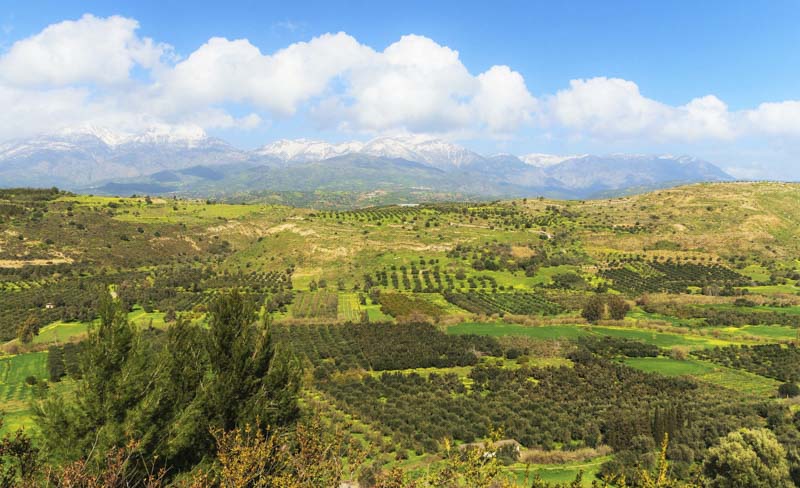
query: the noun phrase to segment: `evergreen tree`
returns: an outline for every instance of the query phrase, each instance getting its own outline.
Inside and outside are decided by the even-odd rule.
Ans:
[[[270,337],[268,319],[258,321],[253,300],[236,291],[218,296],[209,309],[210,326],[208,330],[179,320],[163,334],[158,331],[138,331],[128,321],[120,304],[108,297],[100,301],[100,326],[91,332],[80,354],[82,376],[75,402],[65,402],[55,391],[36,408],[46,450],[56,459],[69,460],[91,457],[100,462],[107,453],[134,444],[136,453],[126,467],[136,479],[143,479],[152,466],[137,465],[138,460],[155,460],[172,476],[188,471],[204,460],[212,461],[217,452],[213,432],[225,432],[240,428],[251,428],[269,435],[295,422],[299,415],[297,400],[300,384],[300,364],[284,352],[275,350]]]

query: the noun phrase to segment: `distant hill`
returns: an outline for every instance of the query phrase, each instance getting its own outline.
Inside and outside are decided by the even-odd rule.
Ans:
[[[252,151],[242,151],[221,140],[209,137],[201,132],[174,133],[161,129],[135,135],[124,135],[97,128],[83,129],[0,144],[0,186],[57,186],[70,189],[115,194],[132,191],[216,196],[265,191],[338,191],[361,192],[379,190],[400,192],[425,191],[471,197],[547,196],[561,198],[593,198],[631,193],[689,183],[731,181],[732,177],[711,163],[687,156],[631,155],[627,154],[564,156],[541,154],[483,156],[456,144],[424,136],[380,137],[364,143],[356,141],[335,144],[301,139],[276,141]]]

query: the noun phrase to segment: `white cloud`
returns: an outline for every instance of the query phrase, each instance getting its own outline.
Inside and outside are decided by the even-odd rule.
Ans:
[[[171,52],[171,47],[156,43],[151,39],[137,37],[138,22],[132,19],[116,16],[100,18],[88,14],[75,21],[66,21],[51,25],[38,34],[14,43],[6,54],[0,58],[0,78],[9,83],[23,86],[34,85],[64,86],[69,84],[93,82],[107,84],[126,82],[133,67],[139,65],[147,69],[156,68],[163,56]]]
[[[521,126],[531,120],[531,115],[537,106],[537,101],[530,93],[521,74],[512,70],[507,66],[494,66],[478,76],[479,90],[473,101],[473,105],[481,121],[493,132],[499,133],[515,131]]]
[[[688,141],[708,138],[725,139],[734,136],[726,104],[713,95],[693,99],[686,105],[675,107],[644,97],[634,82],[616,78],[598,77],[586,80],[571,80],[569,89],[559,91],[548,100],[549,120],[566,128],[599,138],[628,137],[649,137],[657,141],[670,140]]]
[[[0,140],[89,124],[131,133],[155,127],[247,130],[270,125],[275,118],[311,118],[324,128],[369,133],[428,133],[463,138],[495,138],[519,135],[553,137],[590,144],[647,145],[716,143],[756,138],[790,139],[800,137],[800,101],[766,102],[750,110],[732,111],[715,95],[702,96],[676,106],[644,96],[634,81],[601,77],[570,81],[568,87],[551,95],[530,93],[521,73],[501,64],[473,74],[462,62],[458,51],[421,35],[405,35],[380,52],[345,33],[328,33],[267,54],[246,39],[212,38],[179,60],[170,46],[139,35],[137,20],[118,16],[101,18],[86,14],[79,19],[57,23],[28,38],[17,40],[0,58]]]
[[[774,103],[762,103],[756,109],[747,111],[744,114],[745,119],[750,126],[751,130],[768,134],[795,136],[800,135],[800,101],[786,101]]]
[[[321,35],[308,42],[296,43],[271,55],[265,55],[247,40],[230,40],[222,38],[212,38],[162,77],[155,92],[162,109],[179,111],[185,109],[229,102],[250,103],[279,115],[292,115],[297,109],[298,105],[325,92],[332,79],[371,54],[371,49],[361,45],[352,37],[344,33]]]
[[[406,35],[381,52],[365,58],[362,63],[355,64],[347,74],[345,91],[321,103],[316,113],[321,120],[336,121],[341,128],[377,132],[403,130],[410,132],[428,132],[441,133],[474,129],[485,129],[492,133],[512,131],[531,118],[530,113],[536,101],[526,88],[522,76],[505,66],[494,66],[484,73],[474,77],[459,59],[459,53],[424,36]]]
[[[383,53],[375,53],[367,60],[354,68],[347,78],[345,92],[339,99],[340,104],[338,117],[350,127],[357,130],[382,131],[401,128],[414,132],[444,131],[467,124],[469,119],[469,108],[463,100],[476,90],[475,82],[458,58],[458,52],[439,45],[425,37],[410,35],[402,38],[385,49]]]

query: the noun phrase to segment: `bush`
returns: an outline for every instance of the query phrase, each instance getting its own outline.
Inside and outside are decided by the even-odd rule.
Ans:
[[[611,318],[615,320],[623,320],[627,314],[630,310],[630,306],[624,299],[616,295],[612,295],[608,297],[607,303],[609,312]]]
[[[791,382],[787,382],[780,385],[778,391],[780,397],[787,398],[795,397],[800,395],[800,387],[795,383]]]
[[[670,357],[673,359],[683,361],[687,359],[689,354],[689,349],[685,346],[676,346],[670,349]]]
[[[596,322],[602,319],[605,313],[605,300],[602,296],[594,295],[588,300],[583,309],[581,314],[588,322]]]

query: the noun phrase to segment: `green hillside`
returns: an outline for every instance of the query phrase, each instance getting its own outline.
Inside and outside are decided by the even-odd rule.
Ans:
[[[673,477],[688,480],[720,437],[740,428],[769,428],[788,451],[799,434],[795,401],[782,389],[799,381],[800,284],[800,185],[773,183],[727,183],[693,185],[609,200],[565,201],[538,199],[380,206],[333,211],[259,203],[252,204],[135,196],[121,198],[78,195],[52,190],[0,190],[0,337],[5,355],[0,358],[0,405],[5,415],[4,433],[24,427],[58,464],[49,431],[35,420],[34,407],[57,393],[73,403],[72,392],[88,384],[82,369],[83,346],[102,337],[99,313],[107,296],[113,296],[143,356],[123,367],[159,379],[170,363],[168,349],[180,322],[204,348],[216,336],[219,299],[237,291],[266,323],[277,348],[292,355],[303,371],[299,393],[300,418],[317,418],[364,454],[343,454],[342,478],[352,480],[401,467],[408,477],[422,479],[450,465],[449,447],[503,440],[520,447],[519,453],[500,451],[498,475],[519,484],[539,473],[544,481],[568,481],[584,470],[583,484],[622,473],[632,479],[651,467],[666,431]],[[135,428],[152,406],[136,395],[148,387],[121,389],[131,399],[106,435],[144,435]],[[189,358],[214,372],[214,354]],[[145,381],[128,372],[125,381]]]

